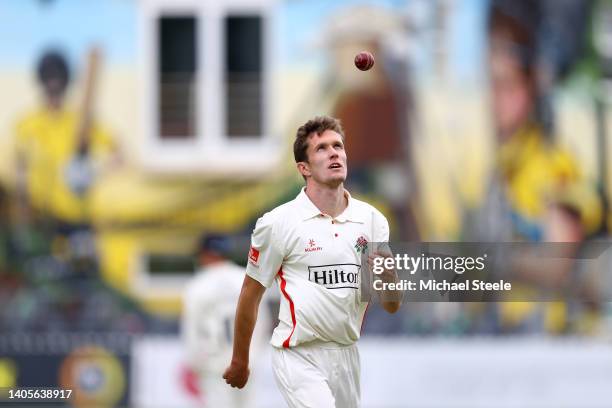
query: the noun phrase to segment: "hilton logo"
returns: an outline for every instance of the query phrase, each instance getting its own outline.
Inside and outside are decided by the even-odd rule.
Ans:
[[[359,285],[359,276],[360,266],[356,264],[334,264],[330,265],[309,266],[309,280],[323,286],[328,289],[334,289],[347,288],[358,289]]]

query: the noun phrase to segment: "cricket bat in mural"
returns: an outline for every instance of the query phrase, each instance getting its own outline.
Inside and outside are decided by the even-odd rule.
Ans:
[[[101,57],[100,50],[96,47],[92,47],[87,56],[84,86],[80,111],[76,127],[76,136],[77,140],[76,147],[73,157],[68,163],[65,169],[65,176],[66,182],[72,192],[80,196],[84,195],[90,188],[95,178],[95,174],[90,155],[91,134],[93,117],[93,107]]]

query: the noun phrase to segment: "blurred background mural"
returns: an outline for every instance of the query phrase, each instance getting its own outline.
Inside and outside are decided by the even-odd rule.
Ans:
[[[292,142],[297,127],[317,113],[340,117],[346,129],[350,192],[378,207],[390,220],[392,241],[583,242],[608,239],[610,226],[610,106],[612,95],[612,2],[604,0],[334,0],[4,0],[0,1],[0,237],[0,387],[49,386],[77,389],[74,406],[200,407],[206,391],[197,388],[185,361],[180,324],[183,292],[199,268],[195,254],[202,236],[221,235],[228,240],[227,256],[244,266],[253,224],[266,211],[295,196],[303,184],[293,163]],[[610,381],[612,322],[609,285],[581,303],[407,303],[399,314],[387,318],[374,308],[368,313],[362,340],[364,407],[419,406],[606,406],[605,390]],[[253,407],[283,406],[274,387],[268,358],[260,359]],[[377,62],[367,73],[355,69],[352,58],[361,50],[370,50]],[[389,361],[406,365],[405,371],[386,384],[379,379]],[[570,281],[586,274],[572,265],[555,279]],[[612,257],[607,253],[597,265],[608,277],[612,271]],[[264,309],[275,319],[273,295]],[[407,392],[391,393],[396,384]],[[578,375],[588,379],[575,385]]]

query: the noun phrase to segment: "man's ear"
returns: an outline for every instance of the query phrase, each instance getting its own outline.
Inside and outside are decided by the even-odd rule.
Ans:
[[[299,172],[303,177],[307,177],[311,176],[311,172],[309,166],[310,165],[306,162],[298,162],[297,164],[297,168]]]

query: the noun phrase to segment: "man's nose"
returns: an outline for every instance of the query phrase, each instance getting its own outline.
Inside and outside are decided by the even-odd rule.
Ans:
[[[330,150],[330,158],[334,158],[338,157],[338,152],[332,147]]]

